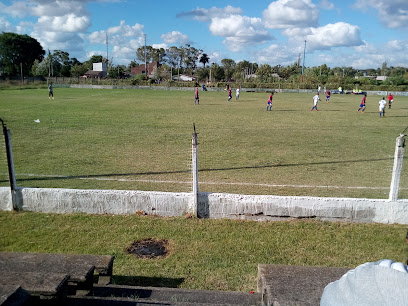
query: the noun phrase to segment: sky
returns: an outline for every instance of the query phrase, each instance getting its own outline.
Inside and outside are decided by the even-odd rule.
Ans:
[[[388,67],[397,66],[408,67],[408,0],[221,0],[194,1],[182,0],[80,0],[0,0],[0,32],[11,32],[29,35],[38,40],[45,51],[62,50],[81,61],[86,61],[93,55],[107,56],[113,65],[127,65],[136,58],[136,50],[146,44],[155,48],[190,45],[205,52],[210,59],[209,63],[219,63],[226,58],[238,62],[243,60],[263,64],[288,66],[300,60],[307,68],[325,64],[331,67],[352,67],[356,69],[380,68],[385,61]]]

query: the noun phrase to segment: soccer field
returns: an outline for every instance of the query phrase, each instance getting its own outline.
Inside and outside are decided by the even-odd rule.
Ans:
[[[14,159],[18,185],[26,187],[100,189],[150,190],[184,192],[191,192],[191,139],[194,122],[198,133],[199,169],[200,191],[257,194],[388,198],[396,138],[408,125],[408,97],[395,96],[391,110],[386,109],[386,118],[379,118],[378,107],[379,96],[368,95],[366,113],[357,113],[362,95],[332,95],[330,103],[326,103],[323,94],[317,112],[311,112],[313,94],[279,93],[273,96],[273,111],[266,111],[268,93],[241,92],[239,102],[234,99],[227,103],[227,92],[200,92],[200,105],[194,105],[194,90],[188,91],[142,90],[138,89],[112,90],[54,88],[55,100],[49,100],[47,89],[0,90],[0,116],[11,130]],[[3,143],[1,143],[0,174],[1,186],[8,186],[7,168]],[[400,198],[408,197],[408,172],[404,164],[401,185]]]

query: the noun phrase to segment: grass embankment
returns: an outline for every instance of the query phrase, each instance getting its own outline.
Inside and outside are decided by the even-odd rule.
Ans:
[[[55,88],[55,100],[49,100],[47,89],[0,90],[0,115],[11,131],[16,172],[19,186],[30,187],[152,190],[165,191],[191,191],[191,136],[194,122],[199,134],[199,169],[200,191],[254,194],[295,195],[388,198],[396,136],[407,127],[408,97],[397,96],[391,110],[387,110],[385,118],[379,118],[378,107],[379,96],[368,96],[366,114],[356,113],[362,97],[358,95],[333,95],[330,103],[319,102],[319,112],[311,112],[312,94],[275,94],[273,101],[273,111],[266,112],[267,93],[241,93],[240,101],[227,102],[226,92],[200,92],[200,105],[194,105],[194,91],[132,90],[106,90]],[[0,157],[1,176],[0,185],[8,185],[5,158]],[[403,170],[401,197],[408,196],[408,171]]]
[[[266,222],[173,218],[160,218],[147,216],[96,216],[80,214],[68,215],[47,214],[24,212],[20,213],[0,212],[0,251],[73,253],[86,254],[111,254],[116,256],[114,267],[114,284],[165,286],[198,289],[247,291],[256,290],[257,282],[257,265],[261,263],[270,264],[353,267],[366,262],[388,258],[405,263],[408,254],[405,241],[406,227],[399,225],[358,224],[305,221]],[[140,259],[126,253],[126,249],[132,242],[147,238],[167,239],[169,243],[169,255],[161,259]]]

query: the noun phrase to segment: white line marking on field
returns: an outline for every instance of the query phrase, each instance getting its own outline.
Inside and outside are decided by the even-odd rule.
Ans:
[[[387,190],[391,187],[382,187],[360,186],[347,186],[325,185],[306,185],[284,184],[276,184],[254,183],[230,182],[208,182],[202,181],[198,183],[201,185],[232,185],[249,186],[272,187],[280,187],[303,188],[314,188],[347,189],[373,189],[371,190],[380,189]],[[192,184],[191,181],[158,180],[135,179],[121,178],[97,177],[75,176],[57,175],[53,175],[31,174],[19,173],[18,176],[41,177],[53,178],[51,177],[60,178],[72,179],[74,178],[84,180],[112,181],[125,182],[134,182],[157,183],[185,184]],[[0,175],[9,175],[6,173],[0,173]],[[399,188],[406,191],[408,188]]]

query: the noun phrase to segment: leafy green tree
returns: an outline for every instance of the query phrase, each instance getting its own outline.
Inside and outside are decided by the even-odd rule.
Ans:
[[[223,67],[222,67],[215,63],[214,62],[211,66],[212,76],[215,80],[216,81],[220,81],[224,80],[225,74]]]
[[[180,67],[181,61],[181,52],[179,48],[175,46],[173,46],[166,50],[166,53],[165,60],[167,64],[174,68]]]
[[[43,59],[45,52],[39,42],[35,39],[27,35],[20,35],[15,33],[3,32],[0,36],[0,74],[2,73],[7,76],[16,76],[20,75],[21,67],[24,75],[31,73],[32,65],[36,59],[41,61]]]
[[[78,77],[83,75],[89,70],[88,68],[88,64],[75,63],[71,68],[70,71],[72,77]]]
[[[145,55],[145,47],[143,46],[144,47],[139,47],[136,51],[136,56],[139,61],[144,63],[146,58],[146,62],[157,62],[161,65],[166,55],[166,50],[163,48],[156,49],[151,46],[146,46],[146,57]]]
[[[273,71],[271,66],[268,64],[264,64],[260,66],[259,66],[257,70],[256,69],[256,74],[258,78],[261,82],[269,82],[271,79]]]
[[[197,65],[197,62],[199,58],[202,53],[202,50],[194,48],[188,44],[184,47],[181,47],[182,53],[182,61],[186,68],[196,69]]]
[[[87,70],[92,70],[93,68],[93,63],[107,62],[107,60],[101,55],[93,55],[89,60],[83,63],[87,68]]]
[[[61,76],[69,77],[71,73],[70,72],[72,65],[73,61],[69,58],[69,53],[64,51],[58,50],[54,50],[54,52],[52,56],[54,68],[54,75]]]
[[[34,76],[48,76],[49,68],[46,60],[45,62],[44,60],[40,62],[37,58],[32,65],[31,74]]]
[[[207,68],[199,68],[201,69],[197,69],[195,74],[198,80],[201,81],[207,81],[209,78],[209,69]]]
[[[222,65],[225,73],[225,80],[227,81],[231,80],[233,74],[236,67],[237,66],[235,61],[231,59],[222,59],[221,62]]]

